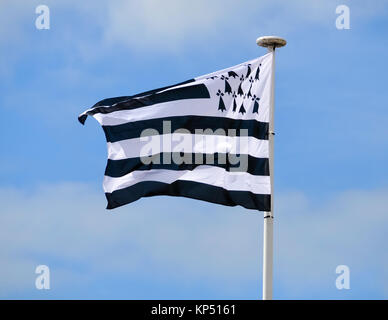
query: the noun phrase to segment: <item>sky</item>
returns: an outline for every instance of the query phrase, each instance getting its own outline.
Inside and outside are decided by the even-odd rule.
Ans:
[[[261,299],[262,275],[263,213],[237,207],[227,207],[190,199],[171,197],[147,198],[108,212],[102,186],[107,153],[103,131],[94,119],[88,119],[84,127],[78,123],[76,116],[103,98],[132,94],[172,84],[238,64],[265,54],[266,50],[256,45],[256,37],[267,35],[283,36],[289,43],[276,52],[274,215],[274,299],[388,299],[388,256],[387,252],[388,216],[388,118],[386,80],[388,48],[388,1],[310,0],[215,1],[145,0],[141,1],[1,0],[0,11],[0,186],[0,299]],[[46,4],[50,10],[50,29],[40,30],[35,27],[36,6]],[[50,270],[50,290],[37,290],[35,268],[46,264]],[[337,265],[347,265],[350,271],[350,289],[338,290],[335,286]],[[347,5],[350,11],[350,29],[336,29],[337,5]]]

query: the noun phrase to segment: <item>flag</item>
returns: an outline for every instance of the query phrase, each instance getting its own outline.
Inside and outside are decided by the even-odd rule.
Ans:
[[[132,202],[144,197],[161,195],[180,196],[231,206],[239,205],[245,208],[263,211],[270,211],[271,195],[268,136],[270,113],[271,74],[272,52],[261,57],[229,68],[173,85],[130,96],[116,97],[102,100],[81,114],[78,119],[83,125],[88,115],[94,117],[102,126],[107,140],[108,158],[104,177],[103,186],[108,203],[107,208],[112,209]]]

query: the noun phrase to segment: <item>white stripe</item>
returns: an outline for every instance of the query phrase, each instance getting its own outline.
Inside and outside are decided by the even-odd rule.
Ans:
[[[261,107],[259,114],[253,114],[251,111],[253,103],[249,101],[245,106],[248,111],[245,115],[232,111],[233,103],[232,99],[229,105],[225,100],[226,109],[228,109],[223,113],[218,110],[218,99],[190,99],[156,104],[149,107],[144,107],[131,110],[125,110],[117,111],[106,114],[98,113],[92,116],[102,125],[110,126],[123,124],[129,122],[176,116],[202,116],[223,117],[233,119],[241,119],[256,120],[262,122],[268,122],[269,118],[268,107],[264,108],[265,104],[268,106],[269,99],[265,99],[265,96],[260,103]],[[239,108],[241,104],[240,98],[237,98]]]
[[[229,172],[222,168],[211,166],[199,166],[192,170],[184,170],[180,171],[160,169],[154,169],[146,171],[135,171],[118,178],[113,178],[108,176],[104,176],[104,191],[108,193],[131,186],[143,181],[156,181],[170,184],[178,180],[183,180],[203,183],[223,188],[232,191],[249,191],[256,194],[270,194],[270,176],[258,176],[243,172]]]
[[[209,154],[217,153],[246,154],[258,158],[269,158],[268,144],[268,140],[261,140],[254,137],[240,136],[235,137],[219,135],[193,134],[174,133],[170,134],[158,135],[123,140],[113,143],[107,142],[108,154],[108,158],[112,160],[119,160],[123,159],[148,156],[162,152],[208,153]]]

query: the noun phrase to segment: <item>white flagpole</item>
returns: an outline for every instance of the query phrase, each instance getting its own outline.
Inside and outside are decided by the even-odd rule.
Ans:
[[[274,209],[273,205],[274,201],[274,183],[273,185],[274,177],[274,102],[275,67],[275,48],[286,45],[286,40],[273,36],[265,36],[257,39],[256,42],[259,46],[266,47],[270,53],[272,52],[271,81],[270,108],[269,131],[269,165],[270,171],[271,193],[271,212],[264,212],[263,248],[263,300],[272,300],[273,292],[273,231]]]

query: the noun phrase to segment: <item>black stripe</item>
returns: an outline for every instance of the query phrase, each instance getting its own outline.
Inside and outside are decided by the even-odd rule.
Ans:
[[[108,98],[100,101],[93,106],[93,108],[101,106],[111,106],[114,104],[122,102],[133,98],[145,96],[157,93],[157,92],[161,91],[181,85],[193,82],[195,81],[195,79],[192,79],[172,85],[167,86],[147,91],[135,95],[129,96],[124,96],[112,98]]]
[[[229,163],[229,159],[225,154],[220,154],[218,153],[214,154],[214,159],[213,163],[207,163],[206,159],[206,155],[202,154],[161,153],[153,156],[154,159],[159,159],[160,164],[156,163],[144,164],[139,157],[117,160],[108,159],[108,161],[105,172],[105,176],[116,177],[121,177],[133,171],[138,170],[164,169],[171,170],[191,170],[203,164],[219,167],[223,168],[230,172],[232,171],[237,172],[247,172],[253,175],[269,176],[269,158],[258,158],[248,155],[237,155],[240,157],[233,162],[233,158]],[[189,159],[189,163],[175,164],[173,156],[174,154],[183,157],[186,155]],[[219,159],[226,159],[225,163],[219,163]],[[199,160],[197,159],[201,159],[202,163],[196,164]],[[170,159],[165,164],[164,159]],[[247,159],[243,159],[242,157],[247,157]],[[243,167],[244,161],[246,161],[244,166]],[[234,164],[230,163],[231,162],[236,163]]]
[[[117,103],[119,103],[131,99],[148,95],[156,93],[160,91],[168,89],[177,86],[193,82],[195,81],[195,79],[192,79],[172,85],[167,86],[147,91],[137,94],[130,96],[123,96],[104,99],[95,104],[91,109],[102,106],[111,106]],[[84,114],[86,115],[79,116],[78,119],[82,124],[84,124],[86,120],[88,114]]]
[[[132,97],[128,99],[121,101],[110,106],[99,106],[95,107],[84,115],[79,117],[79,122],[84,123],[87,115],[93,115],[99,113],[106,114],[117,111],[124,110],[130,110],[161,103],[179,100],[189,99],[210,98],[210,95],[206,86],[203,83],[179,88],[173,88],[169,90],[161,92],[157,92],[149,95],[137,97]]]
[[[107,209],[112,209],[135,201],[143,197],[147,197],[161,195],[180,196],[230,206],[235,206],[239,205],[248,209],[254,209],[262,211],[270,211],[271,203],[271,195],[256,194],[246,191],[229,191],[222,188],[202,183],[179,180],[169,184],[160,182],[150,181],[140,182],[132,186],[109,193],[105,193],[108,202]]]
[[[164,118],[152,119],[130,122],[118,125],[110,126],[103,126],[107,142],[114,142],[122,140],[140,137],[143,130],[151,128],[156,130],[159,134],[163,134],[163,121],[169,121],[171,124],[171,133],[182,128],[190,131],[191,134],[194,134],[196,129],[200,130],[211,129],[214,133],[218,129],[223,129],[227,135],[228,133],[228,129],[235,129],[238,136],[241,129],[248,129],[248,136],[256,137],[257,139],[268,140],[268,132],[269,124],[266,122],[261,122],[254,120],[249,120],[233,119],[222,117],[192,116],[174,116]]]

